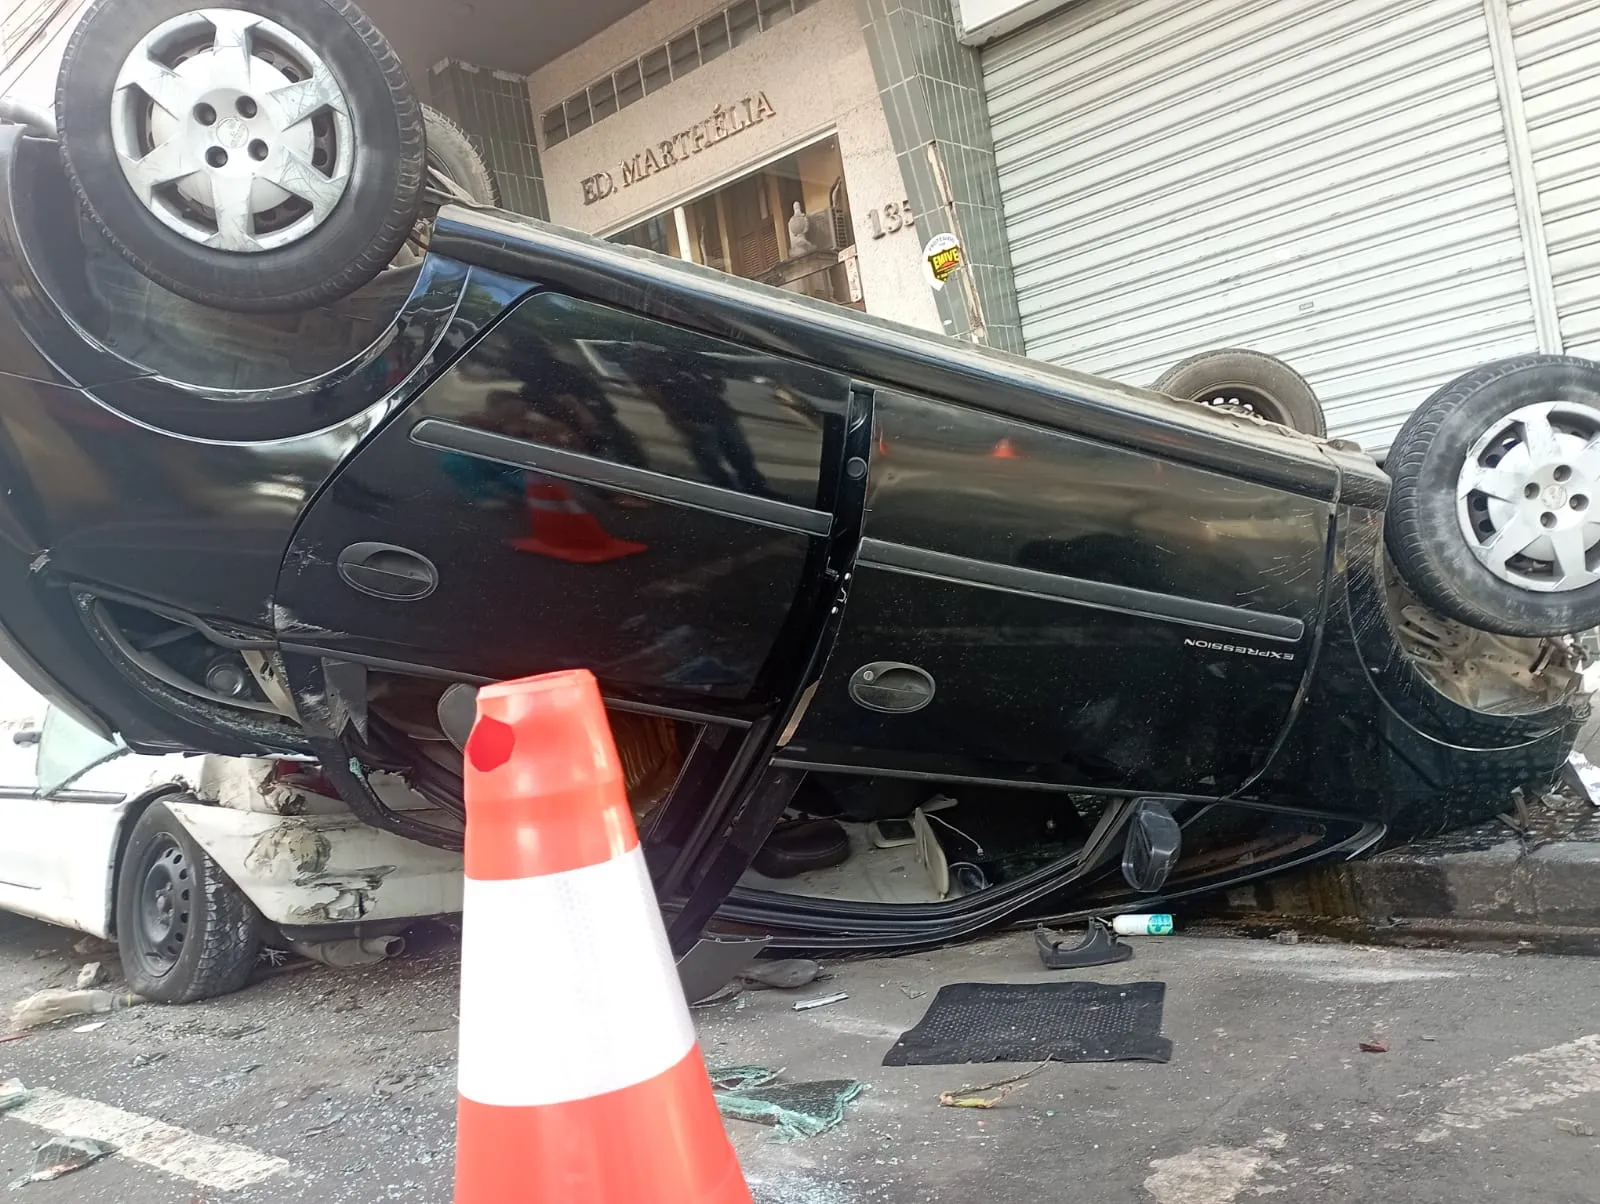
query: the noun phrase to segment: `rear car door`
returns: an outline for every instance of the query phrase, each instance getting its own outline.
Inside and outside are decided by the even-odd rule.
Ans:
[[[806,715],[782,756],[791,765],[877,767],[908,775],[1214,796],[1236,790],[1264,766],[1291,717],[1313,657],[1327,575],[1334,488],[1317,444],[1304,441],[1306,489],[1250,479],[1244,446],[1238,475],[1182,463],[1169,433],[1149,422],[1146,447],[1121,446],[1072,434],[1067,406],[1056,429],[906,391],[878,390],[874,402],[875,442],[862,540],[838,639]]]
[[[674,325],[554,292],[529,295],[347,464],[304,516],[286,558],[276,601],[283,647],[460,677],[494,679],[577,666],[593,669],[609,696],[715,716],[760,713],[793,688],[804,658],[791,638],[821,603],[820,556],[831,527],[849,393],[847,378]]]

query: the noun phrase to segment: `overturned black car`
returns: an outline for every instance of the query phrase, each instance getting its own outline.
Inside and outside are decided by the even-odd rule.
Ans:
[[[921,334],[785,293],[493,211],[489,178],[443,122],[421,110],[375,32],[326,0],[211,11],[159,0],[146,30],[104,2],[90,8],[67,55],[53,118],[0,129],[0,625],[5,659],[60,706],[139,749],[310,759],[367,822],[440,847],[460,846],[462,741],[476,684],[573,666],[591,668],[605,690],[654,878],[680,952],[706,930],[761,933],[790,948],[902,948],[944,942],[1001,921],[1134,910],[1495,813],[1514,788],[1552,779],[1589,709],[1576,633],[1600,623],[1600,367],[1534,355],[1462,376],[1419,409],[1386,461],[1260,420]]]

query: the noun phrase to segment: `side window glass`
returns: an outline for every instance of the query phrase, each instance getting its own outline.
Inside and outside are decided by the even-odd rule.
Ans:
[[[40,793],[46,796],[69,787],[95,768],[123,755],[127,750],[119,738],[109,741],[83,726],[63,712],[51,706],[46,715],[37,749],[37,780]]]
[[[18,677],[8,665],[0,661],[0,789],[9,793],[34,791],[37,787],[36,766],[43,725],[47,714],[47,703]]]
[[[430,389],[425,405],[430,415],[533,442],[718,487],[806,507],[816,507],[825,437],[839,438],[848,397],[848,381],[843,377],[620,310],[555,294],[538,294],[524,301],[455,368]]]

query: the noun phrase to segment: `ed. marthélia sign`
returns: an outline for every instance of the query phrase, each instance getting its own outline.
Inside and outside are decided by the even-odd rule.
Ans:
[[[619,186],[626,188],[677,165],[758,123],[776,115],[776,109],[762,91],[728,106],[718,105],[708,117],[673,136],[643,150],[621,163],[619,172],[601,171],[584,179],[582,185],[585,205],[591,205],[612,195]]]

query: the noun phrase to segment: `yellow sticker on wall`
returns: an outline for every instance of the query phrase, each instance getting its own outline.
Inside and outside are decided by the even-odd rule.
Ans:
[[[963,262],[961,243],[953,234],[944,233],[933,236],[923,248],[923,263],[933,289],[941,290],[952,274],[962,266]]]

